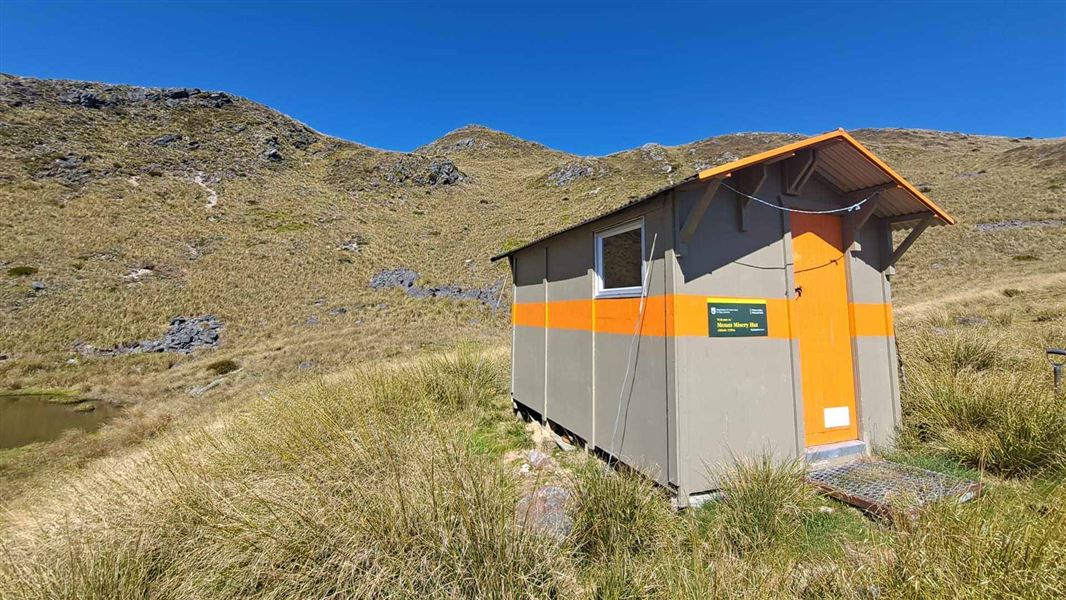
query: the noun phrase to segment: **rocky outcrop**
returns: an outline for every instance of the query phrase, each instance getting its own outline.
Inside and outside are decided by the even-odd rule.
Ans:
[[[549,184],[561,187],[570,185],[578,180],[588,178],[605,175],[607,171],[603,166],[592,161],[588,160],[581,160],[567,163],[558,167],[548,174],[546,179]]]
[[[75,351],[84,356],[115,356],[129,354],[168,352],[187,354],[203,348],[214,348],[219,344],[221,331],[224,325],[212,314],[193,317],[176,317],[171,320],[168,330],[159,338],[123,344],[109,349],[100,349],[83,342],[76,342]]]
[[[234,97],[224,92],[203,91],[196,88],[150,88],[87,82],[57,81],[46,82],[55,89],[55,97],[61,104],[95,110],[146,104],[160,104],[171,108],[184,104],[220,108],[235,101]],[[13,107],[37,104],[49,98],[39,93],[40,80],[25,80],[19,77],[0,78],[0,102]]]
[[[412,183],[419,186],[451,185],[457,183],[463,179],[464,175],[458,168],[453,161],[443,158],[433,158],[416,154],[406,154],[399,157],[383,171],[383,178],[390,183],[399,184]]]
[[[420,275],[415,271],[405,268],[397,268],[380,272],[373,277],[370,282],[370,287],[374,289],[382,289],[397,288],[405,290],[407,295],[416,298],[445,298],[459,300],[474,300],[496,309],[498,304],[502,287],[502,280],[488,287],[467,287],[456,285],[424,286],[418,284]]]

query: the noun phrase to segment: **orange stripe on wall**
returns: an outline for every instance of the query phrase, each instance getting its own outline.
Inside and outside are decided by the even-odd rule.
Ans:
[[[517,326],[540,327],[574,330],[630,335],[634,333],[639,315],[640,298],[604,298],[593,300],[572,300],[543,303],[523,303],[513,305],[512,323]],[[707,297],[691,295],[666,295],[647,297],[641,335],[648,336],[708,337]],[[855,336],[893,336],[891,304],[850,304],[849,308]],[[768,338],[783,339],[791,337],[789,318],[789,299],[767,299]]]
[[[560,329],[591,330],[593,321],[593,311],[592,302],[588,300],[550,301],[548,311],[548,327]]]
[[[512,316],[512,321],[515,326],[545,327],[545,303],[517,303],[513,305]]]
[[[854,303],[849,305],[853,330],[852,334],[857,337],[870,336],[878,336],[885,337],[894,335],[893,319],[891,305],[887,304],[876,304]]]

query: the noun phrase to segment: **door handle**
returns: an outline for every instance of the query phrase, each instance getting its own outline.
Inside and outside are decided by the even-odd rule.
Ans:
[[[799,286],[794,289],[797,298],[801,297],[803,292],[803,290],[802,286]]]

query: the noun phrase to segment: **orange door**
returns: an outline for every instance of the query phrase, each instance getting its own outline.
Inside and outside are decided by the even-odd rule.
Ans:
[[[792,307],[793,332],[798,341],[801,371],[806,447],[857,439],[853,361],[841,219],[830,215],[810,215],[793,213],[791,217],[796,294]]]

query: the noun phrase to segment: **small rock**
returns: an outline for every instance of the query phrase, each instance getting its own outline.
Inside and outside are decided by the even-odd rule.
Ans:
[[[566,507],[571,495],[570,489],[557,486],[544,486],[522,497],[516,505],[516,518],[524,525],[532,529],[560,540],[566,537],[573,527],[573,520],[567,515]]]
[[[175,142],[181,140],[183,136],[179,134],[165,134],[165,135],[155,138],[152,142],[154,145],[166,147]]]
[[[360,235],[354,235],[346,241],[339,245],[337,248],[341,250],[353,252],[359,252],[367,243],[366,238]]]
[[[262,157],[268,160],[275,161],[280,161],[283,157],[280,151],[278,138],[275,135],[265,140],[266,148],[261,154]]]
[[[548,454],[539,450],[534,449],[529,451],[526,455],[527,460],[532,467],[539,469],[552,466],[554,462]]]
[[[46,285],[40,281],[33,281],[31,284],[31,288],[35,291],[42,291],[46,289]]]
[[[141,267],[143,268],[132,269],[122,276],[124,280],[131,283],[136,282],[149,275],[153,274],[154,272],[153,268],[147,267]]]
[[[303,361],[299,363],[298,368],[300,370],[308,370],[314,368],[316,365],[316,363],[312,361]]]
[[[348,312],[347,308],[343,307],[335,307],[328,312],[332,316],[338,316],[346,314]]]
[[[827,506],[820,506],[818,510],[819,510],[820,513],[825,514],[831,514],[835,512],[835,511],[836,510],[831,507]]]
[[[319,320],[317,316],[316,316],[311,315],[308,319],[307,318],[306,325],[310,326],[314,326],[319,324]]]

